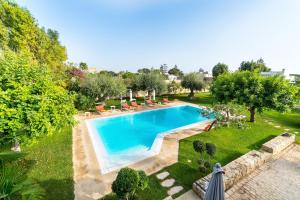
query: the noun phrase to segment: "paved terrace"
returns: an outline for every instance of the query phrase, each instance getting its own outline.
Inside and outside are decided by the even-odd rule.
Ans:
[[[73,130],[73,163],[75,187],[75,199],[80,200],[85,200],[98,199],[111,192],[111,184],[116,179],[117,171],[101,175],[100,169],[87,128],[83,120],[89,119],[110,116],[115,116],[126,113],[118,110],[102,113],[100,114],[92,113],[86,116],[85,114],[76,116],[78,124]],[[200,124],[192,128],[187,129],[165,136],[160,153],[157,155],[129,166],[131,168],[144,170],[148,175],[157,172],[165,167],[173,164],[178,161],[178,150],[179,146],[178,142],[179,140],[199,133],[207,124]],[[166,105],[158,105],[154,107],[150,107],[146,106],[142,107],[137,111],[148,110],[179,105],[188,104],[180,101],[175,101]],[[128,111],[131,112],[136,112],[134,111]]]
[[[262,150],[268,151],[267,152],[259,154],[263,159],[253,158],[258,160],[256,161],[253,160],[249,163],[260,165],[257,163],[264,163],[261,165],[248,175],[244,176],[240,174],[246,171],[250,171],[250,169],[246,169],[241,163],[246,164],[251,157],[250,152],[232,162],[230,167],[226,166],[223,168],[229,170],[231,175],[225,172],[224,178],[225,186],[230,187],[230,189],[226,190],[225,197],[226,200],[294,200],[299,199],[300,195],[300,145],[294,144],[288,144],[295,139],[293,138],[290,139],[279,136],[263,145]],[[178,198],[178,200],[192,200],[201,199],[191,190]],[[238,163],[238,161],[243,161],[235,166],[239,168],[243,168],[242,171],[238,171],[233,167],[234,163]],[[228,179],[240,177],[241,175],[242,177],[236,181],[228,181]],[[205,176],[202,180],[208,179]],[[268,162],[264,162],[265,159]]]

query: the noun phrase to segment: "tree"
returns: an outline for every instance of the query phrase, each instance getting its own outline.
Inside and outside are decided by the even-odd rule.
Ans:
[[[119,199],[126,199],[126,200],[130,199],[135,198],[136,192],[139,189],[143,190],[148,187],[148,178],[144,172],[142,171],[136,171],[132,169],[128,168],[122,168],[119,172],[117,176],[115,181],[112,184],[112,191],[117,195]]]
[[[267,67],[263,59],[261,58],[256,61],[250,60],[252,61],[243,61],[240,65],[240,66],[239,70],[242,71],[255,71],[255,70],[259,72],[266,72],[271,70],[271,69]]]
[[[205,146],[203,142],[199,140],[195,140],[194,142],[193,140],[193,146],[194,150],[202,155],[205,150]]]
[[[215,155],[216,151],[216,146],[214,144],[210,143],[206,143],[205,146],[206,151],[208,155],[213,156]]]
[[[86,77],[82,82],[80,86],[81,87],[80,92],[82,94],[94,100],[104,101],[105,100],[109,97],[120,97],[120,96],[125,94],[126,92],[126,87],[122,79],[118,77],[114,77],[110,75],[106,74],[90,74],[86,76]]]
[[[79,64],[79,68],[84,71],[87,70],[88,70],[88,66],[87,63],[84,62],[80,62]]]
[[[0,44],[3,49],[8,49],[26,54],[40,64],[40,67],[47,67],[55,71],[62,69],[64,67],[64,63],[67,59],[66,48],[60,44],[59,40],[59,35],[57,31],[48,28],[47,32],[44,28],[39,28],[37,23],[28,10],[21,7],[12,1],[0,0],[0,40]]]
[[[194,97],[194,91],[197,90],[201,90],[205,87],[204,78],[202,74],[193,72],[193,73],[186,74],[183,78],[183,79],[181,83],[182,87],[189,89],[190,89],[190,92],[189,97],[192,98]]]
[[[169,74],[174,75],[180,78],[182,78],[184,74],[183,73],[177,66],[176,64],[175,66],[168,71]]]
[[[249,71],[239,71],[229,74],[224,74],[218,77],[214,82],[212,88],[212,93],[215,100],[221,103],[227,104],[231,102],[247,106],[249,110],[250,114],[250,122],[255,122],[255,115],[256,111],[261,112],[265,109],[272,109],[280,111],[287,111],[295,105],[296,101],[296,93],[297,89],[293,86],[288,83],[284,78],[279,76],[263,77],[258,73]]]
[[[167,64],[164,64],[160,66],[160,71],[163,75],[164,74],[168,73],[168,68]]]
[[[151,72],[151,70],[147,68],[141,68],[143,69],[138,69],[137,72],[140,73],[145,73],[146,74]]]
[[[222,63],[219,63],[217,64],[213,67],[212,72],[214,79],[215,79],[220,75],[224,73],[227,73],[228,71],[228,66],[226,64]]]
[[[143,90],[148,91],[148,94],[151,95],[151,93],[154,89],[155,90],[157,94],[161,94],[166,91],[166,84],[162,75],[159,73],[152,71],[151,72],[146,74],[144,73],[138,75],[135,80],[133,89],[136,90]]]
[[[176,81],[173,81],[171,82],[167,85],[168,89],[168,93],[171,94],[175,94],[179,91],[183,89],[182,88],[179,82],[178,84]]]
[[[16,165],[24,158],[25,154],[21,153],[12,152],[11,150],[6,152],[0,152],[0,172],[1,170],[0,177],[0,199],[33,199],[37,200],[44,199],[45,195],[45,192],[42,187],[27,177],[26,172],[23,167]]]
[[[55,82],[54,79],[55,74],[47,69],[39,66],[39,65],[26,55],[13,53],[8,49],[0,60],[0,116],[1,120],[0,127],[0,143],[19,141],[29,141],[33,138],[37,138],[44,135],[52,134],[67,126],[74,124],[73,116],[76,112],[73,104],[74,96],[68,93],[60,84],[60,82]]]

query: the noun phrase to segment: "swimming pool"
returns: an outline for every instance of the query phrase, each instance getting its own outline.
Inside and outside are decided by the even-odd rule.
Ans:
[[[93,119],[86,121],[87,125],[92,141],[101,170],[102,174],[104,174],[144,159],[158,154],[165,134],[170,133],[179,129],[186,128],[205,121],[211,120],[201,115],[201,108],[188,105],[179,106],[139,112],[110,117]]]

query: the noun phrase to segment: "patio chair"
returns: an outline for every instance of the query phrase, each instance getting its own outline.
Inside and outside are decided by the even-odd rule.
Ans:
[[[133,101],[131,102],[131,106],[135,108],[139,108],[141,106],[136,103],[138,102]]]
[[[171,103],[171,101],[167,100],[169,99],[165,97],[164,99],[163,97],[163,101],[164,105],[166,103]]]
[[[153,107],[155,104],[156,103],[152,101],[148,99],[149,100],[145,100],[146,105],[151,106],[149,107]]]
[[[128,111],[133,109],[134,108],[130,106],[126,103],[124,103],[124,105],[123,103],[121,107],[122,109],[123,110]]]
[[[203,130],[203,131],[207,132],[211,130],[211,129],[214,125],[215,124],[217,123],[217,120],[214,120],[212,123],[207,125]]]
[[[96,111],[100,113],[105,112],[107,111],[104,106],[105,105],[100,105],[96,106]]]

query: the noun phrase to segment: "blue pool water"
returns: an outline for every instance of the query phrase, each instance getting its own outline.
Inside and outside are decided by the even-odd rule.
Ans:
[[[179,106],[142,112],[139,112],[132,114],[123,115],[115,117],[104,118],[89,120],[88,125],[93,133],[92,140],[98,140],[98,143],[94,142],[95,151],[100,151],[98,154],[100,161],[100,167],[115,168],[117,167],[114,165],[126,165],[126,163],[134,160],[143,158],[146,155],[153,145],[158,135],[178,128],[207,120],[209,119],[201,115],[201,108],[185,105],[183,106]]]

